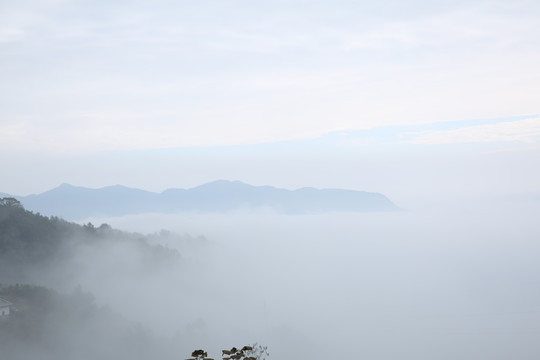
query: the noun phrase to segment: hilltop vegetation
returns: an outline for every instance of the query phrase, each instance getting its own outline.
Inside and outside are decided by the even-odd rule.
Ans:
[[[16,285],[0,288],[0,297],[8,300],[14,304],[14,308],[9,319],[0,321],[0,346],[3,358],[14,360],[24,360],[39,359],[43,360],[72,359],[86,360],[101,359],[151,359],[158,355],[164,359],[157,341],[148,330],[123,318],[106,308],[100,308],[94,302],[93,296],[78,289],[69,294],[62,294],[44,287],[27,285]]]
[[[119,360],[158,359],[163,360],[183,358],[186,347],[191,347],[190,332],[154,336],[147,319],[162,314],[174,314],[180,321],[187,310],[166,307],[156,310],[156,303],[163,303],[163,299],[153,292],[157,290],[159,294],[167,294],[171,287],[170,280],[182,274],[186,264],[179,252],[157,244],[173,240],[181,240],[188,243],[205,239],[179,236],[166,231],[145,235],[117,230],[106,224],[95,226],[90,223],[82,225],[69,222],[55,216],[48,217],[27,210],[15,198],[0,198],[0,297],[13,304],[9,317],[0,320],[0,357],[12,360],[74,360],[115,359]],[[182,294],[190,289],[175,288],[173,292]]]
[[[101,257],[114,255],[114,249],[119,247],[137,254],[136,262],[132,266],[149,271],[157,267],[162,267],[181,258],[177,251],[158,245],[150,245],[148,237],[135,233],[129,233],[113,229],[108,224],[103,224],[97,227],[90,223],[83,225],[72,223],[55,216],[47,217],[24,209],[20,202],[13,198],[0,198],[0,283],[33,283],[37,282],[47,284],[57,277],[59,270],[63,271],[68,264],[74,265],[80,270],[82,266],[99,266]],[[79,259],[76,255],[84,250],[91,259]],[[72,281],[75,281],[76,273],[71,272]],[[70,274],[65,274],[61,277],[67,280]],[[155,233],[154,238],[161,236]],[[72,272],[78,270],[71,267]],[[108,262],[116,260],[112,258]],[[72,263],[78,261],[77,265]]]
[[[118,272],[132,273],[157,271],[181,260],[179,252],[157,245],[150,245],[148,236],[116,230],[105,224],[96,227],[90,223],[83,225],[75,224],[54,216],[48,217],[28,211],[14,198],[0,198],[0,297],[12,303],[12,312],[8,319],[0,320],[0,347],[3,357],[13,360],[48,359],[150,359],[155,358],[168,359],[164,348],[148,329],[125,318],[106,307],[100,307],[95,303],[93,295],[82,290],[77,284],[85,274],[91,273],[106,282],[105,276]],[[117,282],[115,286],[121,288],[124,284]],[[121,254],[127,254],[128,262]],[[19,285],[23,283],[40,285]],[[153,234],[154,239],[161,234]]]

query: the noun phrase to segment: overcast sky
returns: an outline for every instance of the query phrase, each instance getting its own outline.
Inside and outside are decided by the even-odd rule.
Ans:
[[[381,192],[402,199],[425,191],[442,192],[528,193],[540,191],[540,65],[540,3],[536,1],[297,1],[34,1],[0,1],[0,160],[2,164],[0,192],[22,195],[44,191],[65,182],[91,187],[121,184],[157,191],[172,187],[188,187],[221,178],[292,188],[304,186],[342,187]]]

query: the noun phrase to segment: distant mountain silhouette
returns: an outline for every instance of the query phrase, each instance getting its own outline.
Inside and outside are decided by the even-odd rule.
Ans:
[[[293,191],[269,186],[253,186],[237,181],[219,180],[189,189],[168,189],[160,193],[151,192],[118,185],[92,189],[65,184],[40,194],[25,196],[15,196],[27,209],[46,215],[55,215],[70,220],[80,220],[88,217],[115,216],[142,213],[169,213],[193,211],[200,212],[222,212],[260,208],[266,208],[282,213],[307,213],[337,211],[360,212],[383,211],[395,211],[400,209],[382,194],[340,189],[327,189],[301,188]]]

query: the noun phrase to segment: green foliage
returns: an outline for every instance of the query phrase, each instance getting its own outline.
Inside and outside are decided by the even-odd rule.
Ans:
[[[172,352],[163,350],[147,329],[140,325],[135,325],[106,309],[97,306],[92,295],[77,287],[71,294],[62,294],[45,287],[32,285],[20,285],[15,283],[35,282],[35,273],[43,280],[48,271],[55,275],[50,278],[57,282],[59,270],[65,276],[72,276],[71,271],[78,269],[70,262],[81,249],[86,259],[91,258],[87,266],[94,267],[103,266],[103,255],[109,249],[133,250],[134,257],[146,274],[150,270],[179,260],[179,253],[166,247],[149,244],[165,239],[171,241],[172,234],[165,231],[148,236],[116,230],[107,224],[96,226],[91,223],[81,225],[65,221],[57,217],[46,217],[26,210],[15,198],[1,198],[0,203],[0,283],[16,285],[0,286],[0,296],[13,304],[12,310],[8,319],[0,322],[0,358],[13,359],[19,358],[48,360],[57,359],[73,359],[84,360],[121,358],[130,360],[155,359],[165,360]],[[235,349],[224,359],[235,360],[264,360],[268,353],[265,348],[256,345]],[[197,350],[192,353],[194,360],[212,360],[205,351]],[[200,242],[205,239],[188,238],[182,240]],[[113,257],[114,269],[118,270],[117,259]]]
[[[80,267],[85,266],[84,271],[95,273],[103,270],[104,264],[112,263],[111,269],[129,272],[138,270],[145,274],[160,269],[180,260],[180,255],[177,251],[149,242],[160,242],[159,234],[153,235],[151,240],[141,234],[124,232],[105,224],[96,227],[90,223],[83,225],[68,222],[58,217],[46,217],[26,210],[15,198],[1,198],[0,203],[0,284],[0,296],[13,304],[9,318],[0,321],[0,359],[38,359],[43,360],[72,359],[85,360],[122,358],[133,360],[154,359],[167,360],[172,351],[158,342],[144,326],[132,323],[109,310],[96,305],[93,296],[77,286],[72,293],[63,294],[42,286],[15,284],[20,283],[40,283],[59,288],[76,285]],[[116,254],[123,254],[126,250],[131,262],[117,262]]]
[[[252,345],[251,344],[250,349],[247,349],[245,353],[248,358],[246,359],[251,359],[264,360],[269,356],[268,347],[256,343]]]
[[[22,206],[20,202],[14,198],[10,197],[6,197],[8,198],[0,198],[0,206],[5,207],[11,207],[18,208],[22,208]]]
[[[141,263],[148,267],[164,266],[169,263],[177,261],[180,257],[178,252],[159,245],[150,245],[146,237],[140,234],[129,233],[113,229],[107,224],[103,224],[97,227],[90,223],[83,225],[68,222],[56,217],[46,217],[26,210],[15,198],[0,198],[0,282],[6,283],[25,282],[34,282],[33,277],[25,276],[31,272],[45,274],[49,269],[59,268],[73,257],[74,252],[82,246],[105,245],[119,244],[129,246],[139,252]]]
[[[84,360],[120,358],[129,359],[150,359],[160,352],[157,345],[150,332],[138,325],[133,324],[108,310],[97,306],[92,295],[77,288],[70,294],[62,294],[50,289],[39,286],[17,284],[0,289],[0,297],[13,303],[12,311],[8,319],[0,322],[0,346],[2,359],[30,358],[43,359],[79,359]]]
[[[194,350],[191,355],[194,358],[186,359],[187,360],[214,360],[211,358],[209,358],[207,352],[201,349],[197,350]]]
[[[263,346],[257,343],[251,345],[247,345],[241,348],[234,347],[229,350],[222,350],[222,356],[223,360],[265,360],[269,353],[267,349],[267,346]],[[192,352],[191,358],[185,360],[214,360],[211,358],[209,358],[207,352],[201,349]]]

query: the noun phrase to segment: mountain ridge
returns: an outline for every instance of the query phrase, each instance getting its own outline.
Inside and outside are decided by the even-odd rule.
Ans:
[[[119,184],[94,189],[64,183],[43,193],[24,196],[13,196],[23,204],[27,209],[47,215],[57,215],[69,220],[79,220],[90,217],[100,217],[117,216],[144,213],[207,212],[225,212],[258,208],[269,208],[280,213],[294,214],[338,211],[355,212],[394,211],[401,210],[383,194],[355,190],[335,189],[319,189],[312,187],[304,187],[293,190],[278,188],[269,185],[255,186],[238,181],[218,180],[187,189],[179,188],[168,188],[159,193],[124,186]]]

